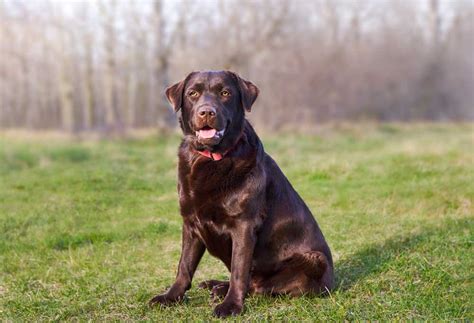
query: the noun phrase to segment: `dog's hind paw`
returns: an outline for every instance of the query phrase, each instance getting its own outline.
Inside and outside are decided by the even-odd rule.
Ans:
[[[198,286],[199,288],[212,290],[215,286],[220,285],[226,283],[228,283],[228,281],[212,280],[208,280],[201,282]]]
[[[211,290],[210,295],[211,293],[212,298],[220,298],[225,297],[227,293],[229,288],[229,283],[227,282],[225,282],[214,286]]]

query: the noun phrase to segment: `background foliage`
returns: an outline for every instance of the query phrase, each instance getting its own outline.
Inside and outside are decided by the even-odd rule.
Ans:
[[[256,83],[263,90],[251,117],[258,126],[275,129],[307,126],[331,120],[473,120],[474,84],[474,4],[469,0],[369,1],[339,0],[272,0],[266,1],[162,0],[136,1],[126,0],[86,1],[34,0],[0,0],[0,127],[52,128],[73,131],[123,132],[131,128],[176,125],[163,93],[165,87],[181,79],[192,70],[215,69],[233,69]]]

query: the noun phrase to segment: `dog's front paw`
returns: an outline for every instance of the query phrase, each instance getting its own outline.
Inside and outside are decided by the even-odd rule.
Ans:
[[[233,315],[237,315],[241,313],[243,308],[243,305],[232,301],[224,301],[224,302],[216,306],[214,310],[214,315],[221,318],[227,317]]]
[[[180,301],[183,300],[184,295],[170,295],[169,293],[166,293],[155,296],[149,302],[149,306],[153,306],[159,304],[167,306],[167,305],[171,305]]]

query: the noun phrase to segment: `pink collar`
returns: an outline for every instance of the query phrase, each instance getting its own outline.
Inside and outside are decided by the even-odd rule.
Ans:
[[[238,139],[232,147],[226,151],[222,153],[213,153],[208,150],[201,151],[197,150],[194,150],[201,155],[213,160],[214,161],[218,161],[224,158],[226,154],[227,154],[232,150],[233,150],[243,136],[243,134],[241,134]]]
[[[204,156],[211,159],[215,161],[218,161],[222,159],[227,152],[223,154],[219,153],[211,153],[211,152],[207,150],[201,151],[196,150],[196,152],[203,156]]]

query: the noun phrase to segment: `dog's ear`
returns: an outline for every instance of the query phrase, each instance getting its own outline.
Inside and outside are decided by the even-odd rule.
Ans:
[[[176,112],[181,108],[184,86],[184,80],[183,80],[167,88],[165,92],[167,98],[170,103],[174,109],[175,113]]]
[[[234,72],[230,72],[236,80],[238,84],[240,92],[241,98],[241,102],[244,109],[248,112],[250,112],[253,104],[257,98],[259,93],[259,91],[258,87],[251,82],[246,80],[245,80],[235,73]]]
[[[195,72],[192,72],[183,80],[167,88],[165,91],[166,96],[168,100],[174,109],[175,112],[179,111],[182,107],[184,91],[186,83],[189,79]]]

